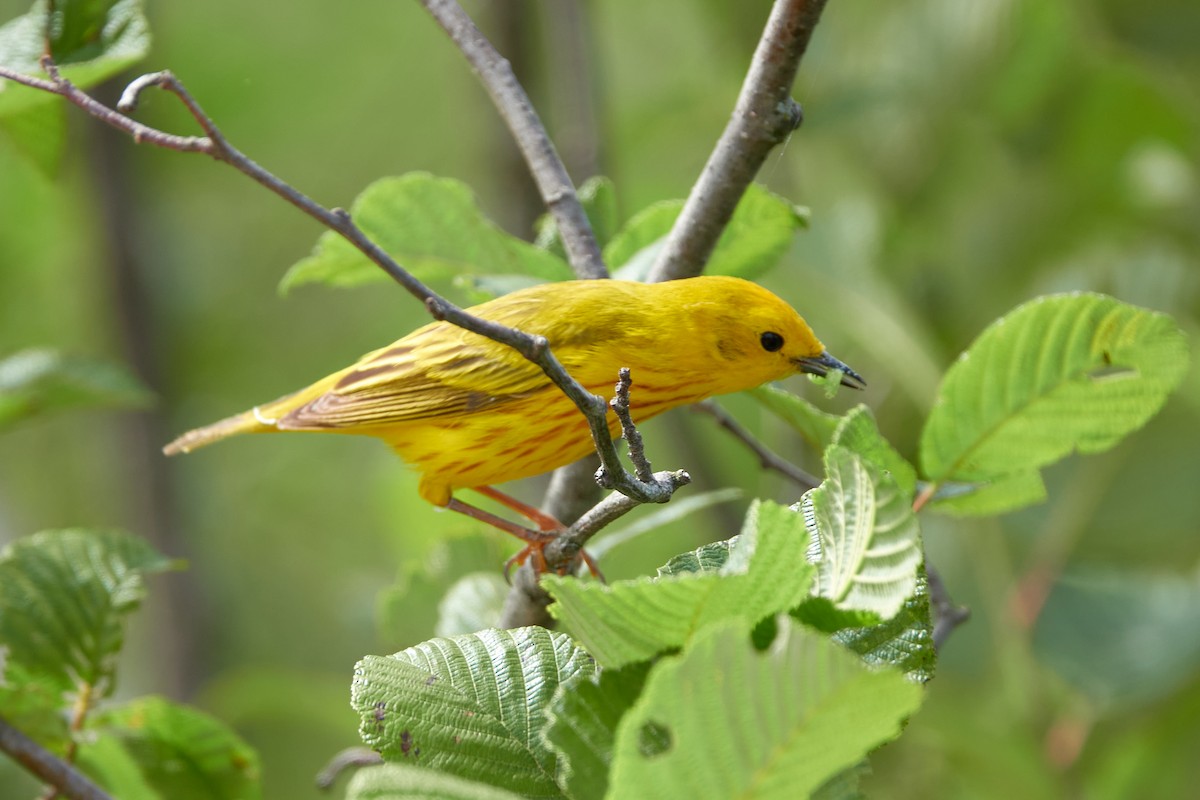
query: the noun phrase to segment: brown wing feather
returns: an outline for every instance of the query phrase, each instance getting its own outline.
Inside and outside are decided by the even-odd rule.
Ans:
[[[513,351],[441,322],[421,329],[393,345],[370,354],[351,367],[311,387],[314,394],[304,391],[293,397],[278,420],[278,428],[293,430],[368,427],[465,414],[527,396],[550,384],[542,371]],[[274,409],[264,408],[262,413],[270,415]],[[297,405],[306,393],[311,398]]]

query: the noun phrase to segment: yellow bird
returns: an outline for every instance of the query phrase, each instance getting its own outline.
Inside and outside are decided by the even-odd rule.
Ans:
[[[365,434],[382,439],[420,472],[419,494],[428,502],[467,514],[517,535],[528,543],[517,559],[518,564],[533,552],[541,564],[541,548],[553,538],[547,532],[562,529],[558,521],[492,488],[491,484],[537,475],[580,459],[594,449],[585,418],[538,367],[510,348],[445,322],[433,322],[299,391],[179,437],[163,449],[167,455],[184,453],[236,434],[296,431]],[[776,295],[746,280],[708,276],[653,284],[614,280],[589,280],[548,283],[521,290],[468,309],[475,316],[544,337],[566,370],[591,392],[611,399],[620,367],[632,369],[631,415],[636,422],[713,395],[740,391],[799,372],[823,375],[838,369],[846,386],[864,388],[863,378],[829,353],[800,315]],[[454,491],[467,487],[499,501],[537,524],[540,532],[527,529],[453,498]],[[610,431],[618,435],[620,424],[610,410]]]

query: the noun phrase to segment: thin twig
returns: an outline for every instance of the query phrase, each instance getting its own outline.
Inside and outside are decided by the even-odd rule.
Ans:
[[[701,272],[741,198],[771,150],[798,127],[803,117],[799,106],[790,96],[799,65],[827,0],[776,0],[746,77],[732,117],[691,192],[649,276],[650,282],[696,276]]]
[[[324,790],[330,789],[340,776],[348,769],[375,765],[384,763],[383,757],[377,752],[366,747],[359,746],[346,748],[336,753],[333,757],[317,775],[315,781],[318,788]]]
[[[653,479],[653,471],[649,460],[645,453],[644,441],[633,421],[630,408],[630,397],[632,380],[630,368],[620,368],[618,381],[615,387],[614,396],[609,403],[621,424],[623,435],[627,443],[629,455],[637,476],[643,483]]]
[[[573,184],[527,95],[517,80],[508,62],[483,35],[456,0],[421,0],[422,4],[461,51],[479,77],[522,152],[544,202],[555,220],[569,260],[581,278],[609,278],[590,224],[576,196]]]
[[[75,800],[112,800],[111,796],[69,764],[46,750],[0,716],[0,750],[9,755],[31,773],[54,788],[59,795]]]
[[[602,464],[606,488],[615,489],[641,502],[666,503],[675,487],[668,481],[642,482],[624,469],[607,426],[607,403],[574,380],[552,353],[545,338],[475,317],[443,298],[405,270],[361,231],[346,210],[325,208],[272,174],[234,148],[172,73],[165,71],[140,77],[131,83],[121,98],[120,107],[133,110],[143,90],[155,86],[178,96],[208,136],[204,137],[177,137],[142,125],[91,98],[61,76],[49,56],[41,60],[51,80],[47,81],[0,68],[0,76],[24,85],[58,94],[99,120],[131,135],[137,142],[185,152],[201,152],[240,171],[347,240],[409,292],[424,303],[432,316],[510,347],[541,368],[548,377],[585,415]]]
[[[690,407],[694,410],[709,415],[720,425],[746,446],[759,458],[760,464],[763,468],[777,471],[807,491],[819,485],[820,481],[817,477],[775,454],[759,441],[722,408],[710,399],[695,403]]]
[[[946,588],[939,574],[927,561],[925,566],[929,589],[930,609],[933,624],[932,639],[935,650],[940,651],[950,634],[959,626],[970,618],[970,609],[964,606],[955,605]]]

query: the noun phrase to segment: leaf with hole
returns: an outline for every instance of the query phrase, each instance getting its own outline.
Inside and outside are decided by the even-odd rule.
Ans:
[[[902,721],[918,707],[923,691],[897,671],[868,669],[858,657],[826,639],[783,618],[776,640],[765,653],[753,648],[744,624],[729,622],[708,627],[676,657],[669,657],[654,667],[641,697],[619,724],[610,787],[610,797],[710,797],[785,798],[806,797],[831,778],[861,761],[872,749],[898,736]]]

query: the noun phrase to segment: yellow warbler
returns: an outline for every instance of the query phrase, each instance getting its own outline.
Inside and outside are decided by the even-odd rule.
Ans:
[[[538,367],[508,347],[445,322],[434,322],[293,394],[185,434],[163,449],[169,455],[189,451],[235,434],[286,431],[307,431],[364,434],[382,438],[421,473],[419,493],[428,502],[466,513],[514,533],[530,543],[520,559],[552,538],[507,522],[451,497],[456,488],[472,488],[527,516],[545,532],[560,527],[556,521],[491,488],[490,484],[541,474],[585,456],[593,447],[585,418]],[[468,309],[473,315],[544,337],[566,370],[591,392],[610,398],[620,367],[632,369],[631,415],[636,422],[713,395],[744,390],[800,371],[820,375],[840,369],[843,384],[859,389],[866,385],[856,373],[827,352],[805,321],[782,299],[751,282],[734,278],[710,276],[652,284],[613,280],[568,281],[533,286]],[[610,410],[610,430],[619,433],[619,423]]]

